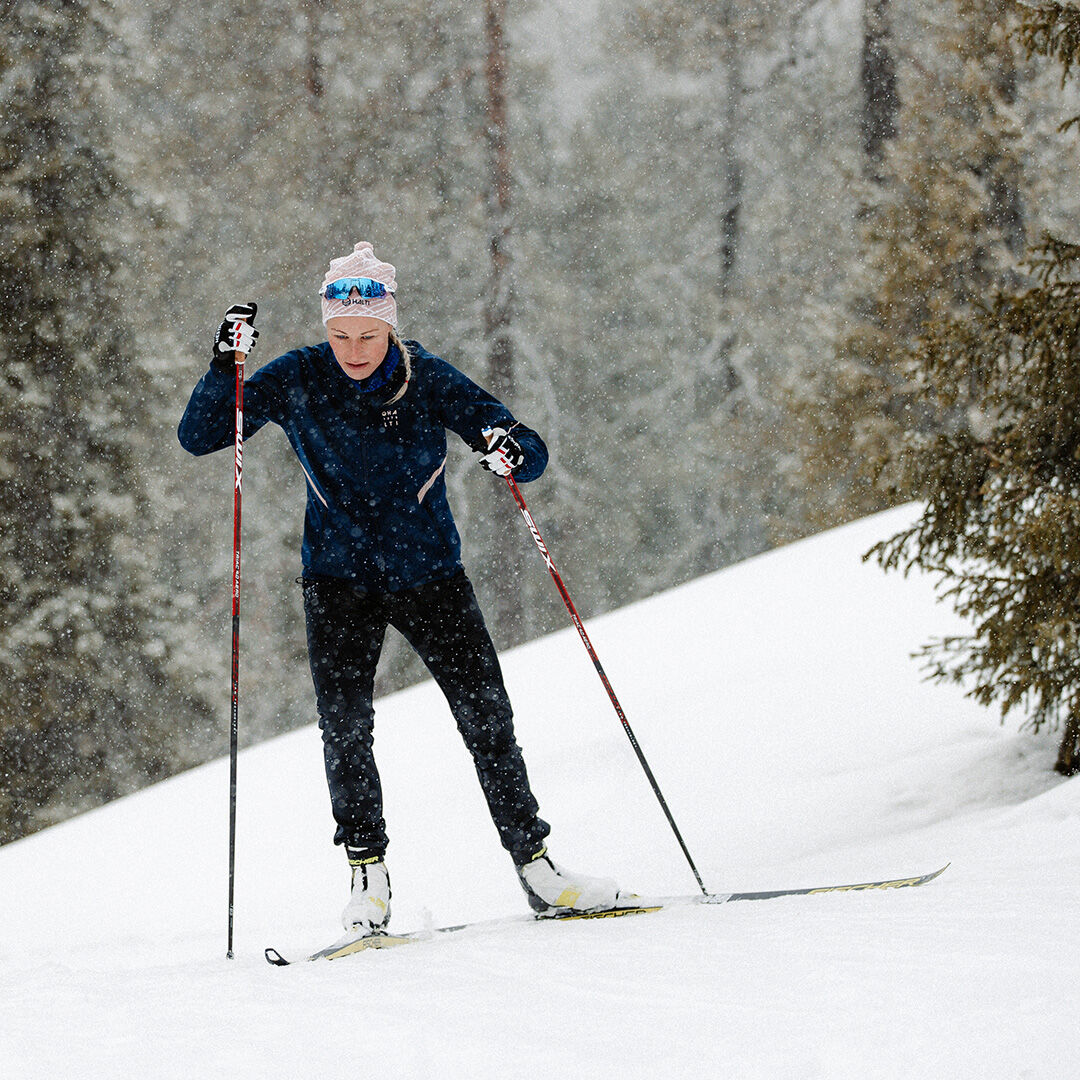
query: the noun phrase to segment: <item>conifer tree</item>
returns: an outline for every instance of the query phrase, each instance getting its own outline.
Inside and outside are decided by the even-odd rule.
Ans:
[[[13,837],[162,776],[189,762],[206,724],[206,711],[180,689],[169,593],[155,580],[143,472],[151,426],[149,382],[133,351],[122,313],[124,255],[118,225],[124,192],[95,119],[95,100],[121,53],[110,5],[96,0],[20,1],[0,10],[0,547],[0,841]]]
[[[987,303],[964,313],[938,311],[928,322],[915,356],[917,382],[955,422],[935,433],[911,432],[898,459],[911,492],[927,503],[918,523],[874,549],[885,568],[917,566],[941,574],[958,612],[973,622],[972,634],[927,644],[924,650],[936,678],[965,682],[980,703],[1000,702],[1003,716],[1015,707],[1025,706],[1031,727],[1060,726],[1062,733],[1056,769],[1067,776],[1080,771],[1080,457],[1080,244],[1047,234],[1027,259],[1027,281],[998,291]],[[1020,4],[1020,36],[1029,53],[1057,61],[1066,79],[1080,60],[1080,8],[1064,3]],[[1080,117],[1063,125],[1076,128]]]
[[[927,29],[933,36],[932,60],[905,66],[896,138],[878,146],[873,179],[864,186],[866,204],[861,225],[865,251],[864,285],[854,299],[849,319],[839,334],[833,361],[812,372],[796,409],[801,419],[799,483],[810,492],[809,523],[818,529],[880,510],[911,496],[895,466],[898,450],[907,434],[933,432],[955,422],[926,397],[909,361],[916,342],[930,320],[968,311],[1008,278],[1024,246],[1025,230],[1020,177],[1021,140],[1014,116],[1019,78],[1016,47],[1006,34],[1010,0],[951,0],[948,19],[934,19]]]

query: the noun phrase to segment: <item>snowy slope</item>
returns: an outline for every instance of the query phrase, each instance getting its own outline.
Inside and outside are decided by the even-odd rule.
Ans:
[[[717,891],[857,880],[927,871],[952,860],[946,875],[923,889],[684,909],[615,922],[522,926],[318,965],[273,970],[261,958],[265,944],[296,954],[335,938],[348,875],[331,835],[318,732],[310,727],[244,752],[240,762],[236,960],[224,959],[228,762],[216,762],[0,850],[0,1076],[16,1078],[450,1078],[913,1077],[1046,1078],[1070,1075],[1080,997],[1071,962],[1080,907],[1080,783],[1054,776],[1052,738],[1018,734],[950,689],[926,686],[909,653],[955,624],[926,581],[883,574],[859,556],[911,517],[904,508],[766,555],[589,623],[589,632],[709,887]],[[694,883],[575,632],[569,629],[504,656],[519,732],[558,860],[654,893],[694,892]],[[432,685],[420,685],[380,702],[377,741],[393,844],[394,926],[404,929],[526,910],[443,702]]]

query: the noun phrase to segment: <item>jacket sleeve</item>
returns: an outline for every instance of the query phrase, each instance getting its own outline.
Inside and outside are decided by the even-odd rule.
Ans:
[[[486,441],[482,433],[485,429],[499,427],[509,432],[521,447],[525,458],[524,463],[514,471],[515,481],[528,482],[539,478],[545,470],[548,460],[548,450],[543,440],[537,432],[518,421],[503,403],[448,363],[440,361],[443,366],[437,383],[441,404],[441,418],[445,426],[456,433],[475,451],[480,452],[486,449]]]
[[[233,445],[235,437],[235,377],[212,364],[195,387],[179,424],[178,435],[181,446],[193,455],[204,455]],[[276,362],[272,361],[244,380],[244,438],[251,436],[271,420],[282,421],[285,396],[282,390]]]

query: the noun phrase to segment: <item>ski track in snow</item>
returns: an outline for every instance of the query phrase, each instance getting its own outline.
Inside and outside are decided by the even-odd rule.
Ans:
[[[301,955],[336,938],[349,875],[333,844],[317,731],[309,727],[243,752],[240,762],[235,961],[225,960],[228,762],[219,760],[0,850],[0,1075],[21,1080],[221,1076],[235,1078],[431,1077],[750,1078],[944,1077],[995,1080],[1069,1076],[1080,997],[1071,962],[1080,911],[1080,781],[1054,776],[1054,736],[1019,733],[951,688],[926,685],[910,653],[958,625],[926,580],[883,574],[860,555],[912,518],[904,507],[760,557],[587,623],[591,637],[709,888],[720,891],[843,883],[927,872],[951,860],[947,874],[921,889],[834,894],[716,907],[689,907],[610,922],[514,925],[321,964],[272,969],[261,957],[266,944]],[[693,893],[695,884],[572,627],[503,656],[519,732],[557,860],[652,894]],[[376,738],[392,838],[393,928],[412,929],[525,912],[524,900],[488,819],[470,764],[437,689],[426,683],[380,701]]]

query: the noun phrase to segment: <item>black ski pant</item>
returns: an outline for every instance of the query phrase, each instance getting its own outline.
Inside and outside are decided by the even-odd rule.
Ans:
[[[511,708],[498,660],[470,581],[463,571],[451,578],[400,592],[368,592],[333,578],[304,579],[304,602],[309,656],[324,747],[325,767],[336,826],[335,843],[377,855],[384,854],[388,843],[380,779],[373,754],[374,678],[388,624],[396,627],[417,652],[443,692],[473,761],[494,823],[503,845],[520,863],[541,847],[550,827],[538,817],[538,806],[530,788],[524,761],[514,733]]]

